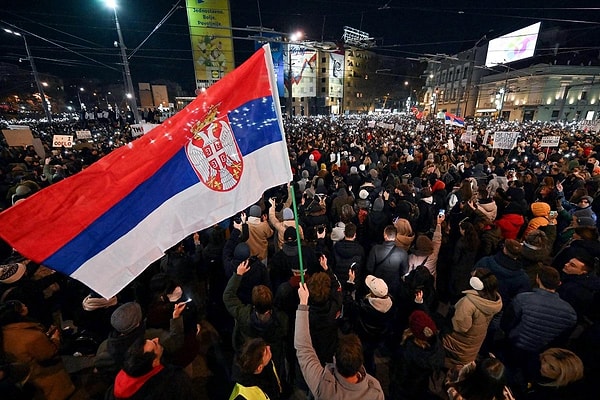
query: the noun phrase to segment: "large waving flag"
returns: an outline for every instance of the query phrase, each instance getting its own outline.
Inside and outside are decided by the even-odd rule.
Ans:
[[[257,201],[265,190],[274,186],[287,183],[292,179],[269,46],[265,45],[247,61],[200,95],[182,111],[138,139],[114,151],[80,173],[48,187],[0,214],[0,236],[24,256],[77,279],[107,298],[115,295],[169,248],[188,235],[208,227],[232,215]]]
[[[454,126],[460,127],[464,127],[464,118],[462,118],[451,113],[446,112],[445,115],[445,124],[448,124]]]

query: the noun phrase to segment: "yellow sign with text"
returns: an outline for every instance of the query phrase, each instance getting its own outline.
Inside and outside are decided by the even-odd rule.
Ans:
[[[207,88],[235,68],[233,46],[229,0],[186,0],[187,13],[190,32],[192,50],[197,88]]]

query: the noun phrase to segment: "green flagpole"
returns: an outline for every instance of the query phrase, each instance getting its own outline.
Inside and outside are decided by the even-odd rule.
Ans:
[[[298,249],[300,272],[301,283],[304,283],[305,274],[304,272],[302,252],[299,226],[298,217],[298,211],[296,201],[295,191],[293,181],[290,185],[294,215],[296,232],[296,237]]]

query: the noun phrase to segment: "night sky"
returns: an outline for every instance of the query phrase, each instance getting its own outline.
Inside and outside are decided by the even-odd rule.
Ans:
[[[493,2],[456,0],[451,2],[427,1],[374,0],[370,1],[334,1],[230,0],[236,62],[239,66],[252,52],[255,44],[246,37],[257,34],[242,28],[261,26],[281,32],[304,31],[306,39],[340,42],[345,25],[368,32],[375,40],[374,52],[401,59],[422,57],[432,53],[453,53],[470,48],[484,35],[491,39],[542,20],[542,30],[559,26],[584,43],[592,41],[590,45],[600,47],[600,7],[591,8],[598,2],[511,0]],[[97,78],[109,82],[122,81],[119,51],[112,45],[117,37],[112,11],[100,0],[48,0],[43,2],[5,1],[0,12],[0,26],[7,27],[11,24],[41,37],[51,40],[53,44],[28,35],[28,42],[40,72],[54,74],[64,79],[79,78]],[[185,2],[180,0],[181,7],[151,37],[129,61],[134,83],[165,79],[180,83],[185,90],[193,91],[194,78]],[[118,12],[125,43],[130,51],[139,45],[168,13],[177,0],[159,1],[120,0]],[[26,57],[22,40],[0,31],[0,62],[18,63],[18,59]]]

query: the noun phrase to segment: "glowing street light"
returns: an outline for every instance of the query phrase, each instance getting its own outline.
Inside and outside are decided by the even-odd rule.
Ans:
[[[292,97],[293,84],[292,67],[292,59],[291,55],[292,49],[292,43],[296,43],[303,39],[303,32],[297,31],[288,35],[288,43],[289,41],[288,48],[288,114],[291,118],[292,114],[292,102],[293,104]]]
[[[26,51],[32,70],[37,87],[40,94],[43,109],[47,119],[49,123],[53,122],[49,106],[44,92],[42,83],[40,82],[37,70],[32,56],[25,36],[18,32],[9,29],[3,28],[6,33],[21,37],[23,38],[24,43]]]
[[[135,123],[139,123],[140,119],[136,99],[134,94],[134,90],[129,65],[128,59],[126,53],[126,49],[123,38],[118,18],[117,11],[117,5],[116,0],[106,0],[106,4],[113,9],[115,18],[116,27],[118,35],[119,42],[118,43],[120,50],[122,61],[125,73],[126,85],[126,91],[134,117]]]

